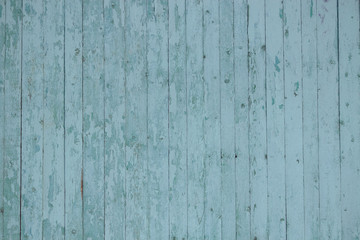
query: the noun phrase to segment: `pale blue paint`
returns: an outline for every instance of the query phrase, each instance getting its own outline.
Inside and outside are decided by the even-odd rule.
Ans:
[[[136,1],[116,0],[57,0],[0,0],[0,15],[0,239],[177,239],[360,239],[360,233],[360,144],[360,103],[359,0],[311,0],[269,1],[145,0]]]

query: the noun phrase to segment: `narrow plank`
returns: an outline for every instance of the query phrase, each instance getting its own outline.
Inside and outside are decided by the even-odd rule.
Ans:
[[[21,201],[21,239],[42,239],[42,222],[43,204],[42,200],[43,176],[44,125],[43,100],[44,74],[43,70],[44,66],[43,29],[43,24],[44,20],[43,16],[44,10],[43,1],[34,1],[23,0],[23,39],[27,39],[23,42],[22,75],[22,172]]]
[[[205,121],[204,125],[205,161],[204,165],[205,179],[205,214],[204,218],[205,230],[205,239],[221,239],[221,217],[222,213],[221,202],[221,180],[220,141],[220,74],[219,51],[219,33],[220,29],[219,20],[219,2],[209,1],[204,1],[203,4],[204,23],[203,27],[204,37],[204,54],[203,59],[204,63],[204,95]]]
[[[185,10],[185,1],[179,1],[169,0],[169,96],[169,172],[169,189],[170,239],[187,239],[187,147],[187,136],[186,113],[187,109],[186,98],[186,65]]]
[[[82,190],[82,172],[83,156],[82,151],[83,147],[82,130],[82,57],[82,0],[65,0],[65,73],[65,162],[65,239],[83,239]]]
[[[149,228],[148,239],[169,239],[169,233],[168,196],[168,138],[168,49],[168,1],[158,0],[148,1],[147,8],[147,55],[148,77],[148,114],[147,118],[148,132],[148,201],[147,206],[149,214],[148,219]]]
[[[45,10],[44,15],[44,51],[46,52],[44,60],[44,94],[44,134],[43,138],[44,142],[43,157],[43,203],[43,239],[57,239],[64,238],[64,170],[64,16],[64,1],[52,1],[44,0],[44,6]]]
[[[105,32],[105,90],[105,239],[125,239],[125,142],[124,138],[125,116],[125,65],[124,16],[124,1],[115,1],[105,0],[104,4]]]
[[[285,199],[285,151],[284,114],[284,62],[283,53],[284,49],[283,36],[283,28],[284,14],[283,3],[279,0],[266,5],[266,69],[267,103],[267,140],[268,150],[267,154],[268,162],[268,217],[269,239],[286,239],[286,222]]]
[[[338,78],[337,18],[337,1],[327,1],[321,2],[317,1],[317,48],[318,54],[317,58],[318,64],[318,97],[319,145],[319,159],[320,197],[320,238],[333,239],[340,239],[341,235],[341,216],[340,193],[340,160],[339,137],[339,119]]]
[[[221,113],[220,119],[221,127],[220,135],[221,143],[221,202],[222,206],[221,229],[221,239],[235,239],[236,237],[235,195],[236,190],[235,181],[235,134],[234,101],[234,24],[234,11],[233,13],[234,4],[232,0],[221,1],[219,8],[220,52],[220,91],[221,101],[220,105]]]
[[[147,81],[146,48],[146,0],[140,1],[130,1],[125,3],[125,15],[126,57],[126,114],[125,138],[126,148],[126,239],[146,239],[148,231],[147,214],[147,123]]]
[[[255,1],[249,1],[248,39],[249,49],[248,59],[249,63],[249,99],[250,103],[249,110],[249,131],[250,171],[251,210],[251,239],[267,239],[267,160],[265,155],[267,154],[266,137],[266,110],[265,65],[265,54],[266,50],[265,41],[265,5],[263,0],[257,0]]]
[[[188,127],[187,142],[188,151],[187,156],[187,171],[188,177],[187,181],[188,199],[188,239],[199,239],[204,238],[204,168],[205,147],[203,139],[204,137],[204,89],[203,66],[203,30],[202,26],[203,20],[203,1],[186,1],[186,36],[187,48],[186,52],[187,56],[187,71],[186,75],[187,83],[187,125]]]
[[[287,237],[290,238],[304,239],[304,207],[303,202],[304,198],[303,193],[303,161],[302,146],[303,142],[302,129],[302,90],[301,35],[301,9],[300,0],[293,0],[284,2],[284,9],[283,13],[284,23],[284,70],[285,84],[284,88],[285,94],[285,133],[286,185],[286,223]]]
[[[319,175],[318,140],[318,125],[317,80],[317,56],[316,23],[317,19],[316,8],[316,2],[313,0],[302,1],[302,27],[302,77],[303,85],[302,89],[303,99],[303,146],[304,188],[304,229],[305,227],[304,239],[320,239],[319,230]]]
[[[236,239],[250,239],[250,188],[249,182],[250,178],[249,173],[250,168],[249,161],[249,112],[248,71],[248,61],[247,57],[248,53],[248,9],[247,0],[243,0],[241,1],[234,1],[234,50],[235,66],[234,70],[235,90],[235,151],[236,191]]]
[[[5,137],[4,139],[5,133],[5,56],[6,52],[5,48],[6,36],[6,23],[5,19],[6,15],[6,4],[5,0],[1,0],[0,5],[0,66],[2,66],[0,69],[0,99],[1,103],[0,110],[0,124],[1,128],[0,135],[1,142],[0,143],[0,166],[4,166]],[[4,185],[0,183],[0,236],[3,240],[4,236],[4,200],[3,202],[4,196]],[[4,171],[0,171],[0,178],[3,183],[4,180]]]
[[[359,24],[360,20],[359,11],[359,1],[347,1],[341,0],[338,5],[339,29],[339,53],[340,99],[341,160],[341,205],[342,209],[341,236],[342,239],[360,239],[360,187],[358,183],[360,179],[360,165],[359,161],[360,151],[360,124],[359,120],[360,112],[360,65],[360,52],[359,45],[360,41],[359,30]]]
[[[83,193],[84,235],[85,239],[104,239],[104,223],[105,219],[104,210],[104,165],[105,161],[104,142],[104,90],[105,86],[104,75],[104,49],[103,28],[104,24],[103,13],[103,1],[92,0],[83,2],[83,91],[83,152],[84,156],[83,169]]]
[[[17,1],[11,1],[6,4],[5,16],[6,20],[6,25],[5,64],[4,71],[5,75],[4,82],[5,91],[4,110],[5,110],[4,117],[4,156],[3,170],[4,178],[3,183],[4,219],[4,239],[20,239],[20,163],[21,119],[21,43],[21,2]]]

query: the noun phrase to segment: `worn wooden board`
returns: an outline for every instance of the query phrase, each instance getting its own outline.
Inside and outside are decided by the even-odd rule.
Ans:
[[[44,104],[43,100],[44,86],[44,45],[43,14],[44,10],[42,1],[23,1],[23,5],[22,9],[23,17],[22,24],[23,34],[22,38],[27,40],[22,42],[22,101],[22,131],[21,136],[22,146],[21,153],[22,157],[21,164],[21,226],[21,239],[41,239],[43,230],[42,224],[43,208],[43,200],[42,196],[43,192],[44,142]]]
[[[284,31],[283,29],[284,43],[284,75],[285,81],[284,86],[285,132],[285,158],[286,162],[285,167],[286,189],[286,215],[287,237],[294,236],[301,239],[304,239],[304,229],[303,180],[303,154],[302,149],[303,141],[302,128],[303,124],[302,119],[302,76],[301,47],[301,9],[300,0],[293,0],[284,2],[283,15]]]
[[[21,1],[11,1],[6,3],[3,10],[6,20],[6,27],[4,49],[5,51],[4,66],[3,70],[5,75],[4,82],[5,97],[4,102],[3,127],[4,125],[3,138],[3,174],[3,218],[4,224],[3,233],[5,239],[20,239],[20,178],[21,174],[20,171],[21,157],[20,153],[21,135],[21,58],[22,54],[21,49],[22,44],[21,13]]]
[[[319,134],[318,127],[318,89],[317,66],[317,50],[316,23],[317,19],[316,2],[312,0],[302,1],[302,27],[301,25],[302,33],[302,77],[302,89],[303,103],[302,107],[303,121],[303,160],[304,174],[303,178],[304,200],[304,224],[305,228],[304,237],[306,239],[320,239],[319,229],[320,230],[319,208],[320,204],[319,199],[319,151],[318,138]]]
[[[105,143],[105,194],[104,199],[105,203],[105,239],[125,239],[125,166],[125,141],[124,137],[125,129],[125,52],[125,34],[124,30],[125,18],[125,1],[104,1],[104,52],[105,64],[104,68],[105,74],[105,110]]]
[[[291,0],[287,1],[243,0],[210,1],[204,0],[185,1],[163,0],[59,0],[0,0],[0,239],[172,239],[358,239],[360,235],[359,157],[360,99],[359,0]]]
[[[285,16],[284,15],[284,7],[282,1],[276,1],[272,4],[267,4],[266,8],[267,12],[266,17],[266,74],[267,108],[267,142],[268,148],[267,152],[268,166],[268,215],[269,239],[286,239],[286,211],[285,170],[285,111],[284,104],[285,98],[284,57],[284,40],[283,33]]]
[[[220,137],[220,94],[221,90],[220,65],[220,34],[219,36],[220,23],[219,2],[203,1],[203,19],[204,23],[203,28],[204,34],[203,38],[208,40],[204,42],[203,62],[204,66],[204,105],[205,117],[204,129],[205,157],[204,161],[205,183],[205,197],[204,216],[205,232],[204,234],[206,239],[217,239],[221,238],[222,220],[221,215],[222,211],[221,206],[221,170],[222,172],[220,157],[221,152]]]
[[[268,195],[267,180],[267,137],[266,124],[267,126],[266,97],[265,56],[266,56],[265,33],[265,1],[261,0],[248,2],[248,65],[249,83],[248,87],[249,91],[249,138],[250,178],[250,199],[251,223],[250,235],[251,239],[263,239],[267,238],[267,214],[268,208],[267,193]]]
[[[187,97],[186,76],[186,40],[185,29],[186,31],[185,1],[177,1],[169,0],[169,52],[169,130],[169,223],[170,239],[186,239],[187,235],[187,147],[186,143],[187,135],[187,123],[186,118],[187,104],[186,95]]]
[[[341,187],[341,239],[360,239],[360,207],[358,203],[360,202],[359,188],[360,170],[360,163],[359,159],[360,151],[360,137],[359,133],[360,125],[360,93],[360,46],[359,23],[360,22],[359,1],[339,1],[338,6],[338,24],[339,30],[338,34],[339,60],[339,94],[340,116],[340,138],[341,160]]]
[[[64,158],[65,170],[65,195],[64,199],[65,235],[65,239],[83,239],[83,188],[82,184],[83,178],[83,127],[82,115],[83,117],[82,101],[83,97],[82,64],[82,1],[65,0],[65,34],[64,39],[65,43],[64,52],[65,63],[64,68],[65,80],[64,84],[65,90],[65,126],[65,143],[64,148],[65,154]]]

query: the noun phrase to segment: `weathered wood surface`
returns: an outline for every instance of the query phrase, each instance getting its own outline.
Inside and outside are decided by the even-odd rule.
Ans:
[[[173,240],[194,239],[360,239],[360,0],[291,0],[287,1],[245,0],[137,0],[32,0],[0,0],[0,240],[34,239],[169,239]]]

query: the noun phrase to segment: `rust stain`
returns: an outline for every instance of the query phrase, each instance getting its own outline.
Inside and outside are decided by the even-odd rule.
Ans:
[[[83,168],[81,171],[81,197],[83,200]]]

